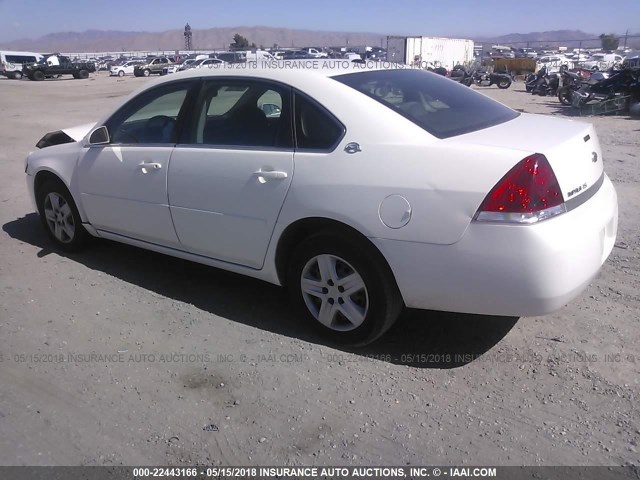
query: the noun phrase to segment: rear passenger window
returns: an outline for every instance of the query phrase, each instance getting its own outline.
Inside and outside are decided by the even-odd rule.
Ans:
[[[190,136],[185,143],[221,146],[228,146],[250,148],[292,148],[292,139],[290,89],[259,81],[223,80],[207,80],[203,86],[196,111],[198,119]]]
[[[344,127],[327,111],[322,107],[300,94],[295,94],[295,101],[296,148],[301,149],[327,151],[333,150],[342,137],[345,131]]]

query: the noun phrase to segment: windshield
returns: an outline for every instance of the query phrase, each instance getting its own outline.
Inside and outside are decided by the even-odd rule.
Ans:
[[[333,78],[374,99],[415,123],[431,134],[439,138],[446,138],[490,127],[516,118],[519,113],[471,89],[445,77],[421,70],[382,70],[344,74]]]

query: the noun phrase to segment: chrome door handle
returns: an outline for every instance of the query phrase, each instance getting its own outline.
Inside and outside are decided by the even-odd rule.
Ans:
[[[281,171],[259,171],[261,170],[254,172],[254,176],[265,179],[284,179],[288,177],[288,176],[287,172]]]
[[[149,170],[158,170],[162,168],[162,166],[160,163],[150,162],[143,162],[139,164],[139,168],[141,169],[142,173],[148,173]]]

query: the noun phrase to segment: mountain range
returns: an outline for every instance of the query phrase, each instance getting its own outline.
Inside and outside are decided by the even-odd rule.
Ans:
[[[161,32],[98,30],[90,30],[83,32],[63,32],[49,34],[36,39],[23,39],[0,43],[0,48],[10,50],[78,52],[184,50],[184,29],[175,29]],[[192,30],[192,45],[194,50],[225,50],[233,40],[233,36],[237,33],[247,38],[250,43],[265,47],[346,46],[386,46],[386,35],[374,33],[357,33],[301,30],[260,26],[240,26],[231,28],[216,28]],[[559,46],[591,48],[600,46],[598,35],[577,30],[559,30],[524,34],[516,33],[492,37],[468,37],[479,43],[508,44],[525,47]],[[627,45],[640,47],[640,33],[629,37]],[[428,36],[429,32],[423,34]]]

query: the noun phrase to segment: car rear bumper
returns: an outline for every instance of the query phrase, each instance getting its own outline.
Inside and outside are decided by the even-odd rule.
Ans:
[[[582,205],[562,215],[534,225],[515,225],[471,223],[461,240],[451,245],[439,245],[381,239],[372,239],[390,264],[406,305],[415,308],[493,315],[518,316],[531,316],[547,314],[560,308],[580,294],[597,273],[611,252],[616,238],[618,217],[617,194],[607,175],[596,194]]]

